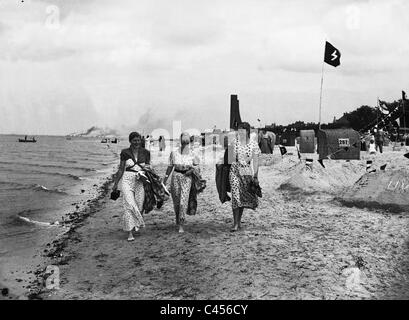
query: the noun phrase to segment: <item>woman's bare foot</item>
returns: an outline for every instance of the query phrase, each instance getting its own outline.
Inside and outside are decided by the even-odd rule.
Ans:
[[[184,233],[183,225],[182,227],[180,224],[178,232],[180,233]]]
[[[136,239],[134,239],[132,231],[131,231],[128,233],[128,237],[127,241],[133,241]]]
[[[239,226],[238,225],[234,225],[232,229],[231,228],[230,232],[235,232],[239,230]]]

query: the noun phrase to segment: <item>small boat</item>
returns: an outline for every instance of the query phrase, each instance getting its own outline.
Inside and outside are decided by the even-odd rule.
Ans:
[[[27,139],[27,137],[23,138],[25,139],[18,139],[18,142],[31,143],[29,142],[34,143],[38,141],[33,137],[32,139]]]
[[[116,138],[115,138],[111,140],[111,143],[116,143],[114,144],[118,143],[118,139]]]
[[[101,143],[108,143],[108,141],[105,137],[105,139],[101,140]]]

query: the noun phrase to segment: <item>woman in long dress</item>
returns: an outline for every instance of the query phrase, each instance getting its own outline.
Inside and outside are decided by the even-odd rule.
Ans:
[[[137,232],[140,228],[145,227],[144,220],[142,216],[143,210],[143,206],[145,195],[143,183],[140,178],[143,168],[150,165],[150,152],[143,147],[142,142],[142,138],[140,134],[136,132],[132,132],[129,136],[130,147],[121,151],[120,158],[120,164],[119,169],[116,175],[113,190],[117,190],[119,181],[122,179],[121,188],[123,195],[123,204],[122,227],[124,231],[128,232],[128,241],[134,241],[133,233],[134,229]]]
[[[176,225],[178,226],[180,234],[184,232],[185,218],[189,208],[189,197],[192,186],[192,178],[191,174],[193,171],[198,169],[199,161],[199,157],[192,152],[190,148],[190,135],[187,133],[182,133],[180,140],[180,147],[176,150],[171,152],[169,159],[169,164],[163,182],[166,183],[171,174],[170,191],[172,197],[176,219]]]
[[[239,124],[239,129],[245,129],[245,133],[236,135],[236,138],[233,142],[234,156],[230,171],[229,177],[231,189],[233,216],[233,227],[230,231],[234,232],[241,229],[241,221],[244,209],[247,208],[255,210],[258,205],[258,196],[254,193],[250,192],[250,186],[253,182],[258,185],[258,174],[260,149],[256,141],[250,138],[250,126],[246,123]]]
[[[270,135],[265,131],[267,130],[262,130],[262,132],[260,136],[260,139],[259,146],[261,150],[261,153],[266,154],[272,154],[274,146],[272,144],[272,139]]]

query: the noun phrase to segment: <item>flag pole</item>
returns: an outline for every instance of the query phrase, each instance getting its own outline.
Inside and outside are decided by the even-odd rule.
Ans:
[[[405,94],[402,94],[402,103],[403,119],[403,125],[405,129],[404,130],[404,135],[406,140],[406,138],[406,123],[405,106]],[[402,92],[404,92],[403,90]],[[407,141],[405,140],[405,142]]]
[[[379,130],[379,123],[378,116],[380,112],[379,99],[379,97],[377,97],[377,126]]]
[[[319,110],[319,129],[321,129],[321,116],[322,104],[322,100],[323,82],[324,71],[325,49],[324,51],[324,58],[322,64],[321,84],[320,93]]]

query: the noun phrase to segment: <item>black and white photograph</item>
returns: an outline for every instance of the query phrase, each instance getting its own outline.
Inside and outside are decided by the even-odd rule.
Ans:
[[[251,0],[0,0],[0,300],[151,300],[163,304],[150,311],[158,316],[217,318],[223,315],[245,317],[256,310],[250,302],[280,300],[409,300],[409,2],[405,0]],[[188,303],[201,302],[200,308]]]

